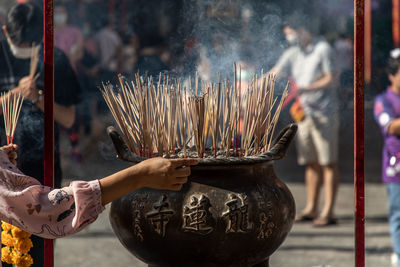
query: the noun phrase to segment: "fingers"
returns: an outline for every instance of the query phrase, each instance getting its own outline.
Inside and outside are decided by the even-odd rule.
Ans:
[[[17,154],[14,150],[12,153],[11,151],[8,155],[10,161],[13,165],[17,166]]]
[[[176,177],[186,177],[190,175],[191,173],[190,167],[185,167],[181,168],[176,168],[173,174]]]
[[[4,153],[9,154],[9,153],[14,151],[19,147],[15,144],[11,144],[1,147],[1,149]]]
[[[184,158],[180,159],[172,159],[170,160],[173,167],[178,168],[178,167],[187,166],[197,165],[198,164],[198,160],[197,159],[187,158]]]
[[[175,178],[176,184],[185,184],[188,180],[187,176],[183,177],[177,177]]]
[[[175,191],[180,191],[181,190],[183,185],[181,184],[176,184],[172,185],[169,189]]]
[[[16,152],[14,151],[13,151],[9,153],[8,156],[11,162],[11,160],[16,160],[17,158],[18,157]]]

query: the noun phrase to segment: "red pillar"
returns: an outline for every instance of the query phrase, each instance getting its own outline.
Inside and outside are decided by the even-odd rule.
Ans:
[[[365,65],[364,56],[364,0],[354,0],[354,84],[354,181],[355,203],[355,267],[365,267],[365,203],[364,180],[364,63]]]
[[[50,187],[54,186],[54,121],[53,113],[54,91],[54,64],[53,21],[53,0],[44,0],[44,86],[45,90],[44,99],[44,170],[44,184]],[[53,240],[45,239],[44,244],[44,267],[54,267],[53,244]]]
[[[371,78],[372,68],[371,64],[372,50],[372,23],[371,4],[371,0],[365,0],[365,15],[364,13],[365,21],[364,31],[365,35],[365,42],[364,40],[365,50],[364,56],[365,58],[365,81],[370,84]]]
[[[396,48],[400,47],[400,0],[392,0],[392,29],[393,43],[395,48]]]

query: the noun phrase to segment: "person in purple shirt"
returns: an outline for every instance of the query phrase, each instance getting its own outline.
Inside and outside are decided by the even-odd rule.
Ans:
[[[374,115],[376,121],[380,127],[384,139],[384,143],[382,159],[382,181],[386,184],[389,203],[389,221],[393,247],[394,252],[397,256],[397,266],[400,266],[400,47],[391,52],[391,56],[388,61],[387,68],[387,72],[390,84],[386,91],[380,94],[375,98],[374,109]]]

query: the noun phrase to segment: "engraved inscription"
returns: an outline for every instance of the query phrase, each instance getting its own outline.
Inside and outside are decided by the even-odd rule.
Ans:
[[[247,232],[252,229],[252,223],[249,222],[248,209],[248,200],[246,195],[236,194],[230,194],[229,197],[230,200],[224,204],[228,207],[228,210],[221,215],[225,218],[227,224],[226,233],[233,232],[243,232],[241,233]]]
[[[274,214],[272,207],[272,201],[269,201],[265,202],[265,199],[259,194],[257,198],[258,200],[258,205],[261,210],[262,210],[259,215],[260,226],[259,226],[257,239],[265,239],[269,238],[272,234],[275,227],[275,223],[270,220],[273,218]]]
[[[269,238],[272,234],[273,233],[273,229],[275,226],[276,225],[272,222],[269,222],[268,216],[264,213],[262,213],[264,212],[260,213],[260,224],[259,233],[257,237],[259,239],[265,239]]]
[[[134,210],[133,215],[133,232],[134,236],[135,236],[142,242],[144,239],[142,232],[142,230],[140,226],[140,211],[138,210]]]
[[[132,202],[133,216],[133,233],[136,238],[140,241],[142,242],[144,240],[143,233],[140,223],[141,218],[142,218],[141,211],[144,207],[144,204],[147,202],[148,198],[148,194],[144,195],[146,196],[138,195],[137,195],[133,198]]]
[[[169,209],[170,204],[167,201],[167,196],[164,194],[161,198],[159,202],[155,203],[153,206],[153,210],[147,213],[146,217],[150,222],[156,232],[163,237],[165,237],[166,231],[166,227],[169,221],[170,217],[174,214],[173,210]]]
[[[201,195],[200,197],[192,196],[189,204],[184,206],[183,213],[183,224],[182,229],[186,232],[192,232],[197,234],[206,235],[212,232],[214,228],[210,226],[210,222],[212,219],[212,215],[209,210],[211,206],[210,201],[205,195]]]

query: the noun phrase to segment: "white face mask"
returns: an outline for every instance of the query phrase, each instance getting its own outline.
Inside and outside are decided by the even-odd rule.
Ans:
[[[38,50],[40,45],[38,45],[34,47],[28,47],[24,48],[14,45],[10,39],[11,38],[7,38],[8,43],[11,51],[14,56],[19,59],[28,59],[31,57],[32,53],[32,49]]]
[[[57,26],[62,26],[66,25],[67,21],[67,14],[63,13],[56,13],[58,14],[54,14],[54,24]]]
[[[289,33],[291,34],[286,34],[285,37],[287,41],[290,45],[294,45],[297,44],[298,40],[297,35],[296,33]]]

